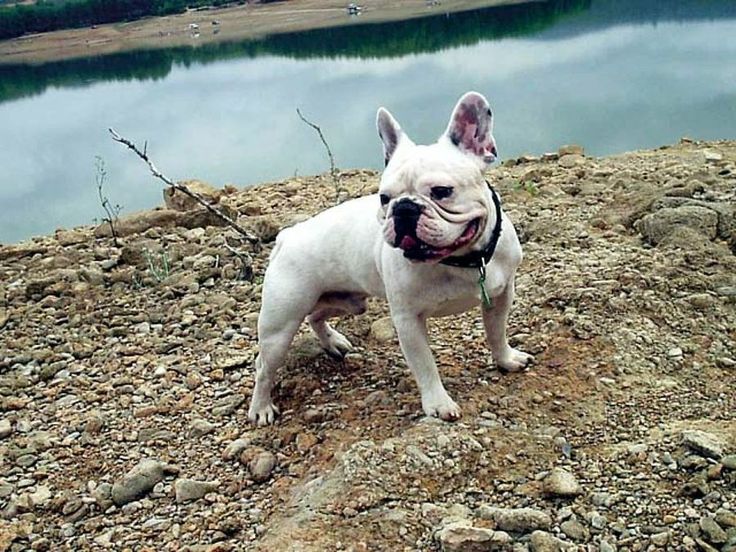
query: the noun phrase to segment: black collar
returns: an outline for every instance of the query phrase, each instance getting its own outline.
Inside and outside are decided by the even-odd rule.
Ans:
[[[488,181],[486,181],[490,191],[495,208],[496,221],[489,241],[483,249],[479,251],[473,251],[465,255],[457,257],[447,257],[441,260],[440,264],[464,268],[477,268],[482,269],[489,263],[495,251],[501,234],[502,224],[502,216],[500,200],[497,193]]]

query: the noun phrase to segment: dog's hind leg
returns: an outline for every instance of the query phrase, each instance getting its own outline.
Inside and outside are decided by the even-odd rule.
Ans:
[[[322,347],[332,356],[341,358],[353,349],[352,345],[348,339],[329,325],[327,319],[345,314],[361,314],[366,311],[365,296],[348,293],[333,293],[322,294],[312,313],[308,316],[308,320]]]
[[[298,287],[287,281],[281,281],[276,284],[264,285],[261,310],[258,322],[259,348],[260,350],[255,362],[255,385],[248,414],[249,420],[259,425],[265,425],[273,422],[278,412],[271,395],[275,380],[277,370],[282,364],[286,356],[288,348],[305,316],[311,311],[317,298],[293,293]]]

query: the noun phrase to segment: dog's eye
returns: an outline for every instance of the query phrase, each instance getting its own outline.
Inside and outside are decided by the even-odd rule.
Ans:
[[[380,194],[379,198],[380,198],[381,205],[383,206],[387,205],[390,201],[391,198],[386,194]]]
[[[436,186],[431,188],[431,197],[435,200],[440,200],[445,199],[451,196],[454,188],[447,186]]]

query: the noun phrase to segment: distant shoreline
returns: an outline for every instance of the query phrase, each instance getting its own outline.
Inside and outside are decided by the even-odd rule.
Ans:
[[[24,36],[0,42],[0,64],[36,64],[145,49],[155,49],[252,39],[268,35],[355,24],[393,21],[501,5],[528,3],[529,0],[462,0],[448,4],[429,6],[425,0],[408,0],[396,2],[389,0],[365,0],[359,4],[364,8],[360,15],[352,16],[347,13],[345,0],[290,0],[281,2],[187,11],[182,14],[160,17],[151,17],[131,22],[117,23]]]

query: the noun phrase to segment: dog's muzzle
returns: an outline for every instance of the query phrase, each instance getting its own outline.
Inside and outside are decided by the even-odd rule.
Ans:
[[[403,249],[411,249],[417,242],[416,230],[418,221],[424,209],[424,207],[407,198],[403,198],[396,203],[393,208],[392,213],[395,234],[394,247],[399,247]]]

